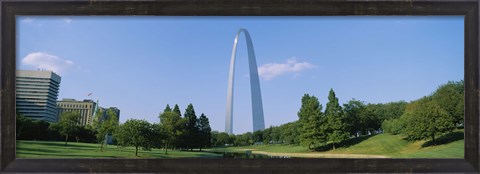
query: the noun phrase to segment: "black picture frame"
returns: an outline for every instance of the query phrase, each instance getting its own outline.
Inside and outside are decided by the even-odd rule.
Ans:
[[[367,0],[344,1],[338,0],[205,0],[160,0],[156,1],[108,0],[94,0],[90,1],[82,0],[69,1],[47,0],[5,0],[0,2],[1,11],[0,76],[0,172],[41,172],[45,173],[60,172],[68,172],[83,173],[98,172],[121,173],[125,172],[186,173],[285,173],[360,172],[364,173],[377,172],[440,172],[479,173],[479,93],[479,0],[394,0],[390,1],[384,0],[371,1]],[[15,107],[16,33],[15,15],[80,15],[84,16],[99,15],[155,15],[178,16],[336,16],[359,15],[379,15],[383,16],[400,15],[457,15],[464,16],[465,34],[464,38],[465,52],[464,64],[465,98],[465,152],[464,159],[333,159],[216,159],[98,159],[91,158],[85,159],[23,159],[15,157]]]

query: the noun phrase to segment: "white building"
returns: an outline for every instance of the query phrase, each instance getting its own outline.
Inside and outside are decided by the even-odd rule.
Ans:
[[[59,88],[61,80],[60,76],[51,71],[18,70],[16,72],[16,109],[17,113],[29,118],[40,120],[44,120],[50,122],[58,122],[57,112],[57,108],[56,103],[58,96]]]

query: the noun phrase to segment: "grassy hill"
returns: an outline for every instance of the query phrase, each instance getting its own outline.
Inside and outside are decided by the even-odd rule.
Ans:
[[[217,154],[205,152],[169,151],[168,150],[168,155],[165,155],[163,150],[157,149],[152,149],[152,151],[145,151],[139,150],[138,156],[135,156],[135,150],[133,147],[123,148],[118,148],[112,145],[106,147],[102,153],[100,150],[100,145],[98,144],[69,142],[68,146],[64,146],[64,142],[38,141],[17,141],[17,158],[175,158],[190,157],[211,158],[222,157],[222,154]]]
[[[224,151],[229,152],[251,150],[255,153],[284,156],[303,157],[368,157],[405,158],[464,158],[464,149],[463,130],[459,130],[445,136],[439,137],[435,146],[431,141],[420,141],[412,142],[406,141],[401,135],[393,135],[385,133],[371,136],[367,136],[349,140],[341,144],[342,146],[334,150],[330,149],[319,152],[310,152],[304,147],[296,145],[258,145],[237,147],[215,148],[209,150],[221,152]],[[330,148],[330,144],[326,147]]]
[[[381,134],[361,137],[348,140],[339,145],[338,149],[332,150],[330,145],[325,146],[326,150],[319,152],[311,152],[299,145],[258,145],[235,147],[215,148],[207,150],[217,152],[244,152],[251,149],[253,153],[275,156],[306,157],[309,158],[392,158],[463,158],[464,154],[464,149],[463,130],[458,130],[454,132],[438,138],[435,146],[430,141],[420,141],[412,142],[406,141],[401,135]],[[152,149],[152,151],[139,151],[139,156],[134,156],[134,147],[120,148],[111,145],[106,147],[105,151],[101,152],[98,144],[68,142],[68,146],[64,146],[64,142],[30,141],[17,141],[17,157],[20,158],[178,158],[187,157],[210,158],[221,158],[222,154],[203,152],[173,151],[169,151],[169,155],[165,155],[163,150],[157,149]]]

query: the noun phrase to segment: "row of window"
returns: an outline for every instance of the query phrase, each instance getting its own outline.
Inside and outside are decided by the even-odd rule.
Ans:
[[[17,81],[21,80],[19,81],[32,81],[43,82],[47,82],[52,81],[58,84],[59,83],[53,80],[54,79],[46,78],[40,78],[24,77],[18,77],[17,75],[16,79]]]
[[[18,83],[16,84],[17,88],[28,88],[41,89],[45,89],[52,88],[56,90],[59,90],[59,86],[57,85],[42,84],[36,83]]]
[[[31,102],[35,103],[38,102],[42,103],[43,101],[43,103],[48,102],[55,103],[53,104],[58,103],[55,100],[50,97],[45,98],[35,97],[17,97],[16,100],[22,102],[28,102],[33,103]]]
[[[50,80],[54,81],[53,80],[52,78],[48,78],[34,77],[30,77],[18,76],[14,79],[19,80],[19,79],[22,80],[32,80],[36,81],[45,80]]]
[[[48,93],[49,95],[56,96],[58,95],[58,91],[51,89],[46,89],[42,90],[29,88],[22,88],[20,89],[16,89],[16,93],[27,93],[25,94],[34,93]]]
[[[64,104],[60,103],[59,102],[58,107],[65,108],[88,108],[93,107],[92,105],[88,104]]]
[[[49,98],[39,97],[30,96],[26,97],[21,97],[17,96],[17,98],[16,102],[18,106],[25,105],[44,105],[47,103],[52,103],[53,105],[57,104],[57,107],[62,108],[71,108],[80,109],[85,108],[83,109],[93,108],[93,105],[91,104],[68,104],[58,103],[55,101]]]

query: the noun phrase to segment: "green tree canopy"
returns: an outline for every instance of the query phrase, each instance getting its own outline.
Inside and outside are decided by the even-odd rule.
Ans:
[[[145,150],[150,150],[152,145],[150,140],[152,132],[152,127],[150,123],[144,120],[130,119],[123,124],[118,127],[118,131],[116,131],[117,139],[120,145],[125,146],[134,146],[135,148],[135,155],[138,156],[138,148],[140,147]]]
[[[105,119],[101,119],[103,120],[99,123],[98,129],[97,127],[97,132],[96,136],[97,140],[101,145],[101,151],[103,151],[104,144],[106,144],[106,142],[107,136],[112,135],[119,124],[118,120],[118,116],[115,112],[111,110],[107,110]]]
[[[182,115],[178,105],[176,103],[173,110],[173,112],[178,114],[178,116],[181,116]]]
[[[163,112],[171,112],[172,110],[168,104],[167,105]]]
[[[220,146],[224,146],[228,144],[229,145],[233,144],[233,141],[232,136],[231,136],[227,133],[226,132],[222,132],[212,131],[212,142],[213,146],[217,147]]]
[[[185,148],[193,150],[193,148],[195,148],[199,146],[199,130],[197,122],[197,116],[196,116],[194,108],[192,104],[189,104],[186,109],[184,115],[185,120],[186,120],[185,128],[186,132],[184,140],[185,140]]]
[[[348,124],[346,122],[344,118],[343,111],[341,107],[338,102],[338,98],[335,95],[335,93],[332,88],[329,93],[328,99],[329,101],[326,106],[325,114],[326,122],[323,126],[327,127],[326,128],[327,136],[328,141],[332,141],[333,149],[335,149],[335,144],[339,143],[344,140],[348,138],[349,136]]]
[[[317,147],[324,144],[326,137],[325,132],[320,128],[324,122],[321,111],[322,107],[318,100],[315,96],[310,96],[309,94],[305,94],[302,98],[302,104],[300,109],[298,113],[299,121],[301,129],[300,130],[300,144],[306,147],[310,150],[314,150]]]
[[[433,95],[433,100],[437,101],[438,105],[443,109],[451,116],[454,118],[454,124],[463,124],[464,114],[464,82],[463,80],[461,81],[450,81],[446,84],[442,85],[437,89]]]
[[[361,115],[362,115],[364,111],[366,106],[364,102],[358,100],[352,99],[346,104],[344,104],[344,109],[345,117],[346,125],[347,123],[349,133],[354,136],[357,137],[359,133],[363,128],[364,130],[364,124],[361,119]]]
[[[286,144],[298,144],[299,142],[299,126],[298,121],[294,121],[296,122],[291,122],[280,126],[280,127],[282,131],[281,139],[283,140],[282,142]]]
[[[207,116],[202,113],[198,120],[199,142],[200,145],[199,146],[201,152],[203,146],[204,147],[210,147],[211,145],[211,143],[210,143],[212,135],[211,134],[211,128]]]
[[[156,148],[160,148],[164,147],[166,141],[167,135],[165,128],[160,124],[155,124],[155,123],[151,125],[151,130],[152,128],[151,134],[148,136],[150,137],[149,139],[151,147]]]
[[[78,112],[65,112],[60,115],[60,120],[58,123],[51,125],[54,127],[56,127],[61,135],[65,136],[65,146],[67,146],[68,138],[71,134],[77,131],[81,116]]]
[[[405,113],[402,117],[406,122],[403,134],[406,135],[409,140],[415,140],[426,139],[431,138],[435,145],[435,136],[437,136],[451,131],[455,129],[455,125],[453,124],[454,118],[446,111],[434,100],[432,100],[432,97],[424,97],[408,105]]]
[[[181,118],[177,113],[173,112],[165,112],[160,115],[161,121],[162,119],[161,126],[163,128],[164,134],[165,139],[164,137],[165,154],[169,153],[168,152],[168,148],[176,145],[179,143],[180,139],[183,135],[184,134],[183,127],[185,123],[184,119]]]

